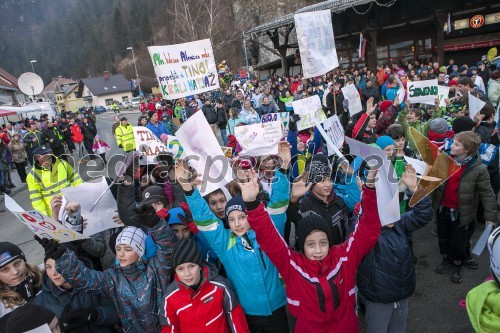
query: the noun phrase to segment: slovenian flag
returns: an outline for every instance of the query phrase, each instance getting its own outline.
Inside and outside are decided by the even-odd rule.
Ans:
[[[362,60],[364,60],[365,53],[366,47],[366,42],[367,42],[362,33],[360,33],[359,53],[359,58]]]

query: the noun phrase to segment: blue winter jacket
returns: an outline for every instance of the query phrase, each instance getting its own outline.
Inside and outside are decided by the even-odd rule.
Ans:
[[[255,231],[251,230],[246,233],[252,245],[252,250],[246,249],[244,245],[247,241],[243,238],[235,236],[229,229],[225,229],[221,220],[217,218],[196,188],[191,195],[186,195],[187,202],[192,212],[194,221],[218,256],[225,268],[229,279],[233,285],[246,315],[263,316],[270,316],[272,312],[286,304],[286,296],[284,287],[279,278],[278,271],[256,241]],[[273,181],[271,197],[267,209],[279,233],[283,235],[286,218],[286,211],[289,200],[289,184],[285,175],[277,169]]]
[[[145,126],[152,131],[159,140],[162,133],[168,135],[170,134],[165,125],[163,122],[160,121],[156,124],[158,125],[154,125],[150,122]]]
[[[82,325],[72,330],[71,333],[85,332],[106,333],[110,333],[115,332],[112,325],[119,324],[119,318],[112,301],[109,298],[100,296],[74,288],[70,292],[57,287],[48,277],[44,272],[42,283],[42,292],[37,295],[33,303],[44,307],[50,310],[60,319],[66,305],[70,304],[71,309],[76,310],[89,309],[96,309],[98,313],[98,318],[95,322]]]
[[[123,268],[118,265],[103,272],[88,269],[71,251],[67,251],[61,258],[56,261],[57,271],[74,287],[99,295],[108,297],[112,300],[119,315],[123,331],[128,333],[145,332],[156,333],[160,331],[160,326],[158,312],[163,301],[162,295],[170,283],[172,275],[171,260],[173,247],[177,241],[175,233],[162,218],[159,223],[151,230],[151,235],[158,247],[157,255],[146,261],[143,260]]]
[[[379,303],[390,303],[400,301],[413,295],[416,285],[415,270],[410,246],[408,242],[407,235],[414,231],[423,227],[432,220],[433,214],[433,210],[429,196],[427,196],[416,204],[412,210],[401,215],[401,220],[395,223],[393,228],[383,227],[378,241],[370,253],[366,255],[361,263],[358,267],[357,280],[357,284],[360,295],[369,301]],[[407,191],[407,195],[411,198],[411,193]]]

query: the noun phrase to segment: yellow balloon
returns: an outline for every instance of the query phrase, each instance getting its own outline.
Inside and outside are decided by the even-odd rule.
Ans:
[[[487,54],[487,60],[490,61],[494,60],[497,55],[498,55],[498,51],[496,47],[494,47],[490,49]]]

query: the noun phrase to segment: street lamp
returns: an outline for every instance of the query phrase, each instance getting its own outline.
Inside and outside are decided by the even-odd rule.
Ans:
[[[37,60],[30,60],[31,65],[32,69],[32,72],[35,73],[34,68],[34,67],[33,63],[37,63]]]
[[[140,81],[139,79],[136,65],[134,52],[133,47],[127,47],[127,50],[131,50],[132,52],[133,59],[136,76],[136,79],[138,83],[139,87],[139,96],[142,96],[142,93]]]

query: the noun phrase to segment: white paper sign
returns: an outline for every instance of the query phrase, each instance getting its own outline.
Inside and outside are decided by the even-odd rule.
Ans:
[[[310,97],[295,101],[292,102],[295,113],[300,115],[300,119],[297,125],[298,131],[305,129],[315,126],[315,121],[320,123],[326,119],[326,115],[323,111],[320,99],[318,95],[315,95]]]
[[[162,46],[152,46],[148,47],[151,58],[160,89],[164,98],[168,100],[176,99],[208,91],[214,90],[219,88],[219,82],[215,60],[210,39],[205,39],[186,43]]]
[[[345,160],[344,156],[337,147],[333,141],[329,134],[326,133],[322,125],[318,122],[316,122],[315,125],[318,130],[327,143],[328,149],[328,155],[330,156],[334,154],[335,154],[343,160]]]
[[[238,142],[242,148],[242,154],[254,156],[259,156],[273,154],[278,154],[278,144],[282,138],[281,123],[280,121],[273,121],[271,122],[234,127],[235,135]]]
[[[102,177],[100,182],[94,183],[89,182],[83,183],[75,187],[66,187],[61,190],[64,197],[68,202],[78,202],[81,207],[81,216],[87,219],[87,225],[83,231],[83,235],[90,236],[108,229],[115,228],[121,226],[113,222],[113,216],[117,215],[116,211],[117,207],[116,201],[108,189],[108,185],[105,179]],[[106,192],[98,203],[97,203],[92,212],[89,212],[95,201],[96,196],[101,195],[105,190]],[[60,209],[63,210],[64,206]]]
[[[356,88],[355,85],[351,84],[341,88],[343,94],[345,99],[347,99],[349,103],[348,107],[349,109],[349,114],[352,116],[357,113],[361,111],[362,111],[362,107],[361,100],[359,93]]]
[[[191,166],[202,176],[202,183],[197,187],[203,196],[212,192],[222,187],[229,182],[232,181],[234,177],[227,158],[224,154],[211,128],[202,112],[197,112],[192,116],[177,130],[176,135],[182,146]]]
[[[323,137],[328,144],[328,148],[329,156],[336,154],[334,147],[340,149],[344,142],[344,137],[345,135],[344,130],[337,115],[335,115],[325,120],[322,124],[321,122],[321,127],[324,131],[325,135],[322,134]]]
[[[469,93],[468,96],[469,118],[470,117],[472,120],[476,114],[486,105],[486,103],[478,98]]]
[[[297,14],[294,17],[298,43],[300,52],[304,78],[309,78],[318,76],[324,74],[333,69],[339,66],[338,61],[334,38],[333,28],[330,10],[317,11]]]
[[[264,115],[262,115],[261,120],[262,124],[263,123],[274,121],[280,121],[282,125],[282,132],[284,133],[286,132],[288,128],[289,116],[290,112],[281,112],[277,113],[271,113]]]
[[[397,94],[399,103],[401,103],[405,101],[405,96],[406,92],[403,86],[401,86],[398,90]]]
[[[345,141],[350,147],[350,153],[356,156],[362,157],[364,159],[368,158],[367,162],[377,159],[377,161],[383,161],[383,163],[378,163],[378,169],[377,180],[375,184],[377,199],[378,212],[382,226],[399,221],[400,219],[400,211],[398,181],[394,168],[384,152],[379,148],[373,147],[345,136]]]
[[[409,81],[407,85],[408,89],[408,95],[410,103],[425,103],[434,104],[434,100],[438,97],[438,82],[436,78],[432,80],[416,81]]]
[[[406,156],[404,156],[405,161],[413,166],[415,170],[418,175],[424,175],[425,173],[426,167],[426,163],[423,161]]]
[[[142,126],[134,126],[133,128],[136,145],[136,150],[141,153],[141,155],[147,158],[139,160],[141,165],[152,164],[156,164],[156,158],[160,152],[167,152],[171,153],[175,160],[185,157],[184,150],[180,142],[175,135],[169,135],[167,139],[166,145],[155,135],[147,128]]]
[[[440,101],[439,107],[446,107],[445,99],[448,98],[450,87],[438,85],[438,93]]]
[[[55,239],[62,243],[77,240],[87,239],[87,237],[75,231],[68,229],[61,224],[35,210],[30,211],[26,211],[21,207],[9,196],[5,194],[5,207],[23,223],[35,234],[42,238],[46,238]]]

